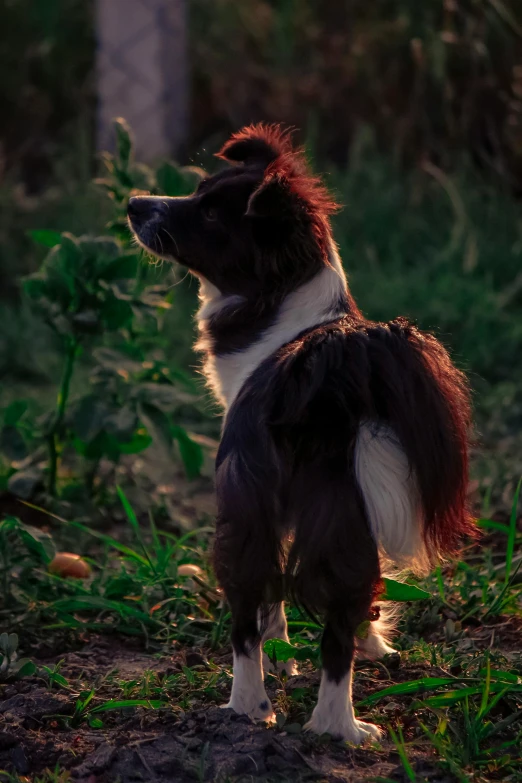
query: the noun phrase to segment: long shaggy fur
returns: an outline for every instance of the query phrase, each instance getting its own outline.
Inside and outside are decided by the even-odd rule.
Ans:
[[[389,618],[375,619],[375,602],[382,591],[381,568],[386,561],[420,570],[456,550],[463,536],[475,533],[466,503],[470,406],[466,379],[454,366],[442,344],[403,318],[379,324],[365,319],[352,299],[332,237],[329,219],[338,206],[319,179],[310,173],[302,150],[293,148],[290,134],[276,126],[256,125],[243,129],[226,143],[218,156],[234,165],[202,182],[194,195],[185,198],[141,197],[131,199],[128,216],[139,241],[154,252],[184,262],[201,281],[198,323],[207,379],[227,411],[215,470],[218,510],[214,556],[216,574],[232,607],[235,678],[230,707],[256,718],[272,713],[262,682],[261,640],[271,627],[283,639],[287,630],[281,602],[287,596],[325,623],[322,644],[323,673],[318,704],[307,727],[315,732],[330,731],[357,743],[380,732],[355,718],[351,697],[351,667],[356,645],[361,655],[375,658],[390,651],[385,636]],[[368,617],[373,619],[367,639],[357,638],[357,630]]]

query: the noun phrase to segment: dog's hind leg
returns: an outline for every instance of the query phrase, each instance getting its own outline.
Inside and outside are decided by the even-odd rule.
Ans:
[[[316,460],[309,466],[304,466],[292,489],[291,510],[296,519],[296,531],[289,557],[289,571],[294,575],[293,590],[298,603],[324,617],[325,625],[321,648],[323,669],[317,704],[305,729],[318,734],[328,733],[335,737],[354,743],[381,736],[378,727],[358,720],[355,716],[352,698],[352,671],[357,628],[368,618],[380,578],[378,551],[367,522],[363,503],[350,465],[334,452],[331,460]]]
[[[368,630],[367,636],[363,638],[356,637],[356,654],[359,659],[377,660],[387,655],[398,655],[398,653],[394,648],[390,646],[389,641],[393,633],[396,622],[396,617],[394,611],[381,606],[379,619],[372,621]]]
[[[353,635],[355,629],[353,620],[346,613],[344,618],[332,614],[326,624],[322,642],[323,669],[317,704],[310,720],[304,729],[319,734],[328,733],[334,737],[357,744],[373,739],[379,739],[381,732],[377,726],[358,720],[355,716],[352,698],[352,664],[354,652]]]
[[[233,620],[232,640],[233,650],[233,679],[232,690],[229,702],[224,706],[232,709],[239,714],[246,714],[254,720],[270,720],[273,715],[271,703],[266,693],[263,680],[262,654],[261,641],[257,626],[257,607],[250,605],[248,599],[236,601],[231,601]]]
[[[280,639],[289,643],[287,623],[283,601],[270,606],[266,623],[266,627],[263,631],[262,638],[263,644],[266,640],[273,639]],[[285,673],[288,677],[293,675],[297,672],[295,660],[292,658],[286,661],[277,661],[275,669],[278,673]],[[274,671],[274,665],[266,653],[263,653],[263,667],[265,672]],[[263,620],[261,616],[261,625],[264,625]]]

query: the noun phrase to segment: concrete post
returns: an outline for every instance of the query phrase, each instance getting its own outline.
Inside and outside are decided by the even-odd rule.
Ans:
[[[98,148],[102,150],[114,148],[111,125],[113,117],[121,116],[125,118],[133,130],[136,142],[136,156],[138,160],[151,161],[178,153],[187,135],[188,109],[188,78],[187,53],[186,0],[96,0],[98,96]]]

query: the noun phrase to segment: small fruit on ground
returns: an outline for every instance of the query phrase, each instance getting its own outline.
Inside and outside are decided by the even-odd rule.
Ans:
[[[48,568],[49,572],[61,577],[71,577],[81,579],[85,579],[89,577],[91,570],[87,562],[79,555],[67,552],[58,552],[49,564]]]

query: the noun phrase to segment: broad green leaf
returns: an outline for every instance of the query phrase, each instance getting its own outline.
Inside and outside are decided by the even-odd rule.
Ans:
[[[295,646],[281,639],[270,639],[265,642],[262,648],[271,660],[276,659],[277,661],[286,662],[292,658],[298,661],[308,661],[317,662],[319,655],[318,648],[306,645],[304,646]]]
[[[119,449],[122,454],[135,454],[140,453],[148,448],[152,444],[152,439],[148,433],[144,433],[136,432],[130,441],[119,443]]]
[[[133,578],[127,574],[123,574],[118,576],[110,578],[105,586],[104,597],[110,599],[119,599],[123,598],[127,595],[140,595],[143,590],[143,583]]]
[[[27,400],[15,400],[4,410],[4,422],[6,426],[12,426],[16,425],[27,409],[28,405]]]
[[[107,281],[112,281],[124,279],[130,279],[136,277],[137,272],[140,260],[138,255],[134,253],[120,256],[114,259],[103,268],[99,273],[99,279]]]
[[[37,674],[38,670],[37,666],[31,660],[26,658],[22,658],[15,663],[10,667],[10,673],[14,675],[15,677],[20,678]]]
[[[384,578],[385,590],[384,594],[379,598],[386,600],[399,602],[406,601],[425,600],[431,597],[430,593],[414,585],[397,581],[389,578]]]
[[[32,239],[39,244],[49,248],[53,247],[60,244],[62,240],[62,234],[58,231],[42,229],[44,230],[32,230],[28,232]]]
[[[178,444],[180,455],[182,459],[186,474],[188,479],[193,479],[200,475],[200,472],[204,462],[204,453],[202,448],[199,444],[192,440],[186,431],[180,426],[174,426],[172,429],[172,435]]]
[[[133,311],[129,302],[116,297],[112,291],[100,310],[101,317],[107,329],[113,331],[124,327],[131,323],[133,316]]]
[[[39,300],[48,295],[48,283],[46,277],[41,273],[34,273],[36,274],[26,276],[22,280],[22,285],[24,292],[30,299]]]
[[[82,258],[80,248],[79,241],[72,234],[65,232],[62,237],[59,253],[62,271],[68,275],[74,278],[76,275],[80,266]]]
[[[270,659],[276,659],[277,661],[286,662],[290,659],[295,657],[295,648],[289,643],[280,639],[270,639],[263,643],[263,651],[267,654]]]
[[[98,460],[105,456],[113,462],[118,462],[121,452],[120,443],[113,437],[102,429],[90,442],[86,443],[76,437],[73,438],[73,445],[77,452],[82,455],[91,460]]]
[[[169,196],[183,196],[191,194],[194,189],[193,184],[178,166],[170,162],[165,162],[159,168],[156,175],[158,187],[162,194]]]

